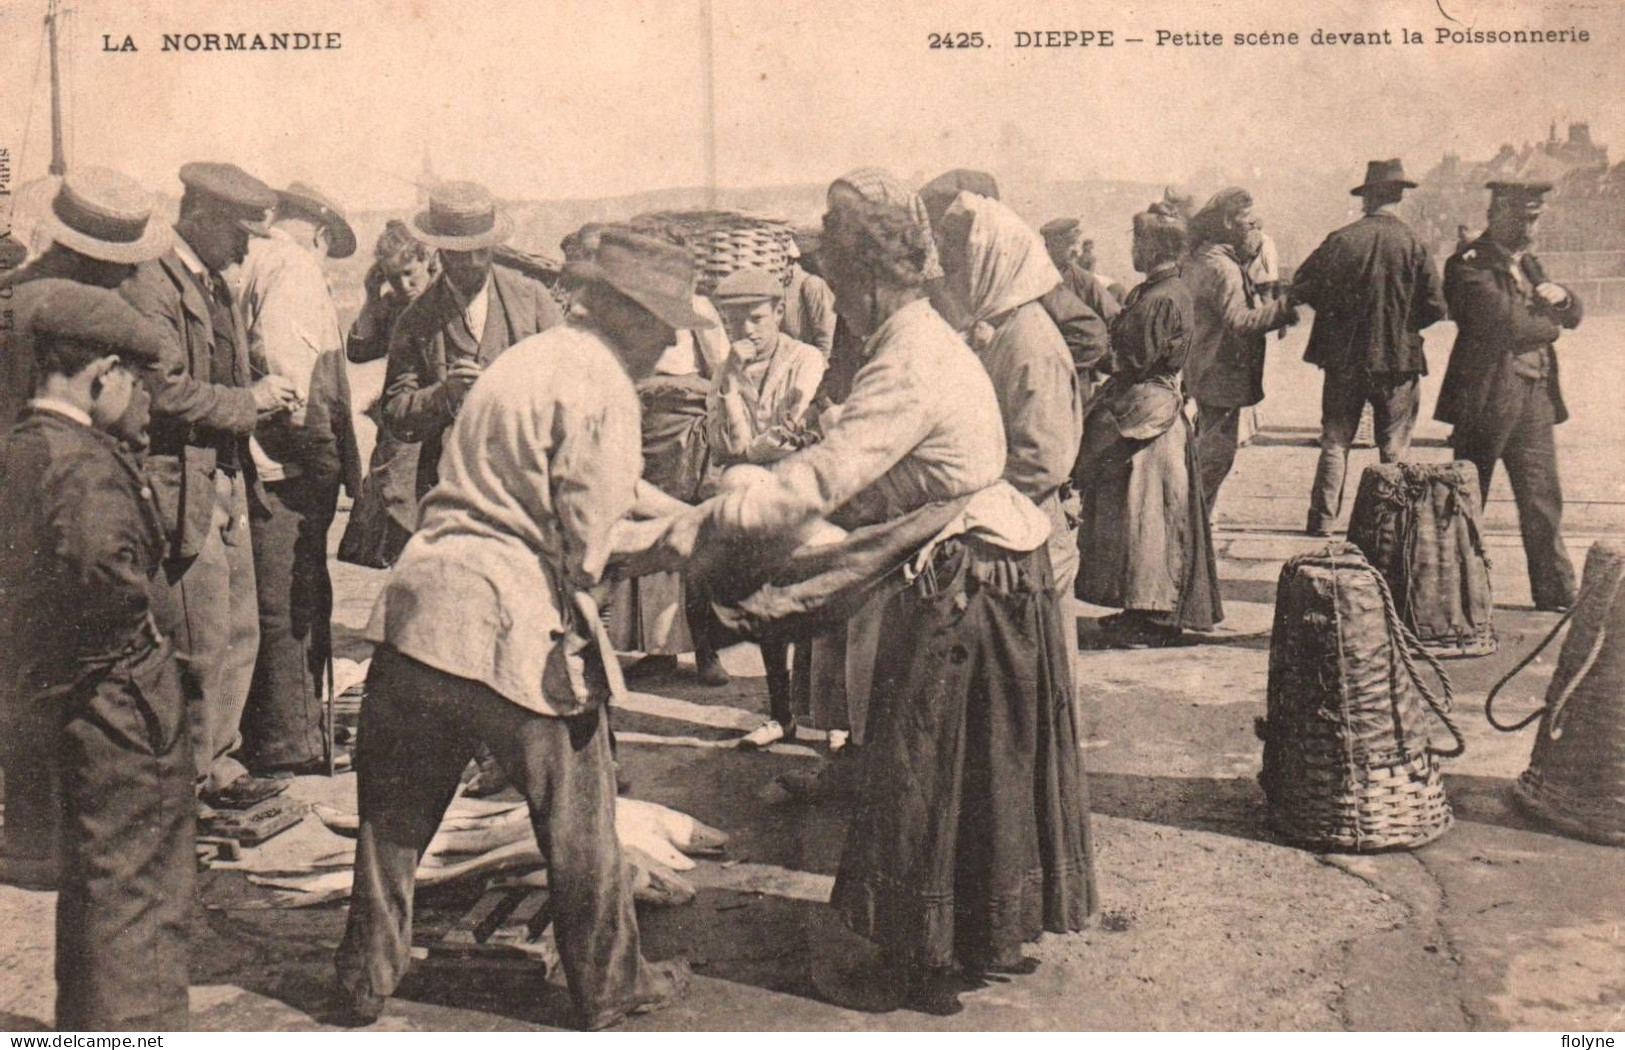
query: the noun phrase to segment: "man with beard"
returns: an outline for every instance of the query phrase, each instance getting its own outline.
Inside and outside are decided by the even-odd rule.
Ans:
[[[1487,184],[1492,195],[1486,232],[1447,260],[1443,292],[1459,332],[1440,391],[1435,418],[1455,426],[1450,440],[1456,457],[1473,462],[1478,469],[1482,494],[1487,497],[1497,462],[1505,464],[1516,502],[1534,604],[1542,611],[1569,609],[1576,597],[1575,573],[1561,534],[1562,496],[1552,428],[1568,418],[1559,383],[1554,343],[1564,329],[1576,328],[1582,317],[1581,303],[1571,291],[1551,281],[1529,247],[1550,183],[1494,181]]]
[[[1250,193],[1236,186],[1217,192],[1191,220],[1190,231],[1194,247],[1181,273],[1195,300],[1195,327],[1186,370],[1186,389],[1197,405],[1197,442],[1205,504],[1210,521],[1220,488],[1234,464],[1242,409],[1263,401],[1263,374],[1267,332],[1296,322],[1298,313],[1289,300],[1263,297],[1246,270],[1261,248],[1263,230]]]

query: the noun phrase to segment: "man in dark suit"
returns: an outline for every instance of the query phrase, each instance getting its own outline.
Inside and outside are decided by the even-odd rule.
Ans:
[[[464,396],[485,368],[510,346],[561,322],[557,305],[545,285],[507,266],[495,266],[493,249],[511,236],[511,220],[497,209],[487,189],[472,182],[443,182],[433,190],[427,208],[413,217],[409,225],[416,238],[440,252],[442,274],[402,314],[391,336],[382,407],[383,425],[400,441],[421,442],[416,493],[420,500],[436,482],[443,434],[455,418]]]
[[[1406,457],[1419,405],[1419,378],[1428,373],[1420,331],[1445,317],[1445,304],[1438,273],[1428,248],[1394,212],[1406,189],[1417,185],[1406,179],[1400,159],[1369,162],[1365,181],[1350,192],[1363,198],[1364,217],[1331,233],[1298,269],[1293,282],[1292,298],[1313,307],[1316,316],[1304,360],[1324,369],[1321,452],[1311,493],[1306,532],[1325,537],[1341,510],[1347,459],[1365,404],[1372,405],[1379,455],[1386,464]]]
[[[153,420],[147,470],[166,530],[165,570],[183,623],[175,640],[192,711],[192,739],[204,802],[233,808],[254,804],[286,786],[250,777],[235,755],[240,745],[240,721],[249,691],[258,645],[258,613],[248,518],[249,495],[254,479],[247,439],[261,419],[291,410],[299,400],[294,383],[282,375],[251,381],[247,340],[233,297],[221,273],[244,258],[249,236],[267,234],[263,218],[277,198],[266,185],[231,164],[191,163],[179,171],[184,188],[174,246],[158,259],[143,263],[119,289],[127,301],[169,335],[166,358],[151,381]]]
[[[1472,461],[1478,469],[1482,495],[1487,496],[1497,461],[1505,463],[1515,498],[1535,607],[1551,611],[1568,609],[1576,598],[1575,573],[1561,535],[1562,496],[1552,427],[1568,418],[1560,390],[1555,342],[1563,329],[1579,325],[1583,306],[1571,291],[1547,279],[1543,266],[1528,248],[1550,183],[1493,181],[1486,185],[1492,194],[1486,232],[1447,260],[1443,292],[1459,331],[1442,385],[1434,418],[1453,425],[1451,443],[1457,458]]]
[[[167,590],[155,579],[166,543],[151,489],[136,460],[110,431],[122,420],[140,429],[149,397],[129,367],[156,365],[167,337],[111,291],[61,279],[40,279],[18,325],[29,332],[38,382],[24,416],[0,442],[0,678],[8,748],[42,752],[62,810],[55,949],[56,1028],[68,1030],[174,1030],[188,1027],[187,931],[195,867],[192,759],[184,700],[158,597]]]

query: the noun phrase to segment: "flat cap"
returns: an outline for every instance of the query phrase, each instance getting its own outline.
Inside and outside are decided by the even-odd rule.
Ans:
[[[1040,226],[1040,234],[1047,242],[1075,235],[1081,228],[1082,224],[1080,219],[1074,218],[1056,218]]]
[[[749,267],[734,272],[717,284],[710,297],[716,302],[746,302],[781,299],[785,292],[783,281],[771,272],[760,267]]]
[[[28,315],[23,319],[36,348],[42,349],[57,341],[66,340],[102,347],[129,364],[156,365],[162,357],[166,334],[113,291],[65,279],[43,278],[31,283]]]
[[[279,202],[277,195],[270,187],[235,165],[221,162],[192,162],[182,166],[179,173],[180,180],[188,189],[214,198],[238,214],[239,222],[252,233],[266,235],[269,229],[264,220],[266,213]]]

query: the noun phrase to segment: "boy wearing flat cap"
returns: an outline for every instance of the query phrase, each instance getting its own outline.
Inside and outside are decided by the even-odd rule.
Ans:
[[[611,554],[634,549],[628,515],[652,518],[691,510],[642,481],[640,409],[632,381],[649,375],[678,330],[709,325],[692,308],[693,260],[687,250],[613,227],[603,233],[595,259],[568,264],[582,292],[569,322],[524,340],[491,363],[460,401],[440,459],[440,480],[422,503],[419,528],[403,551],[375,606],[366,635],[378,645],[370,668],[356,759],[361,824],[348,925],[336,958],[343,1012],[353,1024],[376,1019],[409,966],[414,873],[476,749],[483,744],[527,801],[538,844],[546,856],[560,958],[581,1025],[599,1029],[673,1001],[687,978],[683,963],[650,964],[642,958],[631,890],[615,829],[616,788],[606,706],[622,686],[618,664],[599,620],[595,595]]]
[[[175,640],[189,698],[197,778],[205,804],[240,809],[276,794],[285,785],[251,778],[238,758],[240,721],[249,691],[260,635],[248,517],[249,491],[255,481],[247,440],[261,421],[291,411],[299,400],[294,382],[277,374],[254,380],[249,366],[248,345],[235,297],[221,274],[245,257],[250,236],[266,236],[265,214],[276,202],[275,194],[260,181],[230,163],[189,163],[179,171],[184,190],[173,246],[158,258],[141,263],[119,290],[131,306],[165,331],[168,350],[150,386],[153,400],[148,472],[166,531],[165,572],[182,621]]]
[[[165,539],[149,483],[133,457],[109,431],[120,419],[139,425],[146,413],[147,393],[129,366],[153,366],[165,352],[165,336],[111,291],[58,279],[42,279],[20,325],[29,332],[39,379],[25,415],[0,444],[0,668],[8,745],[47,752],[62,810],[56,929],[56,1028],[68,1030],[173,1030],[187,1028],[187,930],[195,866],[192,758],[177,667],[154,598]]]
[[[714,463],[721,466],[745,463],[764,465],[778,461],[802,446],[802,423],[826,370],[826,358],[818,348],[790,337],[780,330],[785,316],[785,284],[777,275],[761,268],[744,268],[723,279],[710,294],[724,325],[732,349],[714,380],[708,400],[707,432]],[[770,718],[741,739],[741,746],[757,749],[794,736],[795,725],[791,704],[788,650],[783,642],[761,642],[769,690]],[[697,661],[716,650],[704,639],[711,617],[708,609],[689,609],[689,629],[695,634]]]
[[[1560,390],[1555,342],[1563,330],[1578,327],[1582,314],[1581,302],[1571,291],[1549,280],[1539,259],[1529,250],[1550,183],[1494,181],[1487,184],[1491,197],[1486,231],[1447,260],[1443,294],[1459,330],[1440,391],[1434,418],[1453,425],[1451,443],[1456,458],[1473,462],[1478,470],[1482,496],[1487,497],[1497,462],[1505,463],[1516,503],[1534,603],[1540,611],[1566,611],[1576,599],[1575,573],[1561,533],[1562,497],[1553,431],[1568,415]]]
[[[154,213],[154,197],[126,176],[109,169],[86,167],[56,179],[55,193],[36,222],[53,243],[38,257],[0,282],[9,292],[15,317],[27,317],[37,297],[57,291],[63,281],[113,290],[133,273],[136,263],[159,256],[170,246],[171,227]],[[52,793],[57,779],[49,773],[50,752],[25,746],[6,750],[0,758],[6,773],[5,832],[0,847],[0,880],[32,888],[55,889],[60,801]],[[27,329],[15,326],[5,333],[0,358],[0,435],[26,412],[36,390],[35,352]],[[142,398],[140,420],[112,431],[135,447],[145,442],[146,402]]]

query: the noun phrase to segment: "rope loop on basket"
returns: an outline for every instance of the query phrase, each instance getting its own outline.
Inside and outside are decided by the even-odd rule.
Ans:
[[[1550,709],[1552,716],[1548,732],[1553,740],[1560,739],[1562,734],[1559,717],[1576,688],[1593,667],[1598,657],[1607,634],[1606,621],[1600,626],[1596,638],[1577,672],[1565,686],[1555,702],[1542,705],[1517,722],[1509,724],[1498,721],[1493,712],[1493,704],[1500,691],[1518,674],[1536,659],[1571,620],[1591,592],[1582,586],[1575,600],[1539,644],[1524,657],[1492,687],[1485,700],[1485,716],[1492,726],[1501,732],[1515,732],[1534,722]],[[1625,574],[1614,582],[1611,596],[1604,613],[1611,609],[1625,583]]]
[[[1441,750],[1430,743],[1427,748],[1428,753],[1447,758],[1460,756],[1465,750],[1465,738],[1450,713],[1453,703],[1453,690],[1447,674],[1437,658],[1427,650],[1400,618],[1389,587],[1381,573],[1373,571],[1383,601],[1386,620],[1395,640],[1394,649],[1409,678],[1437,717],[1449,731],[1455,740],[1455,748]],[[1424,682],[1415,665],[1414,658],[1420,655],[1437,677],[1442,688],[1443,700],[1438,699]]]

